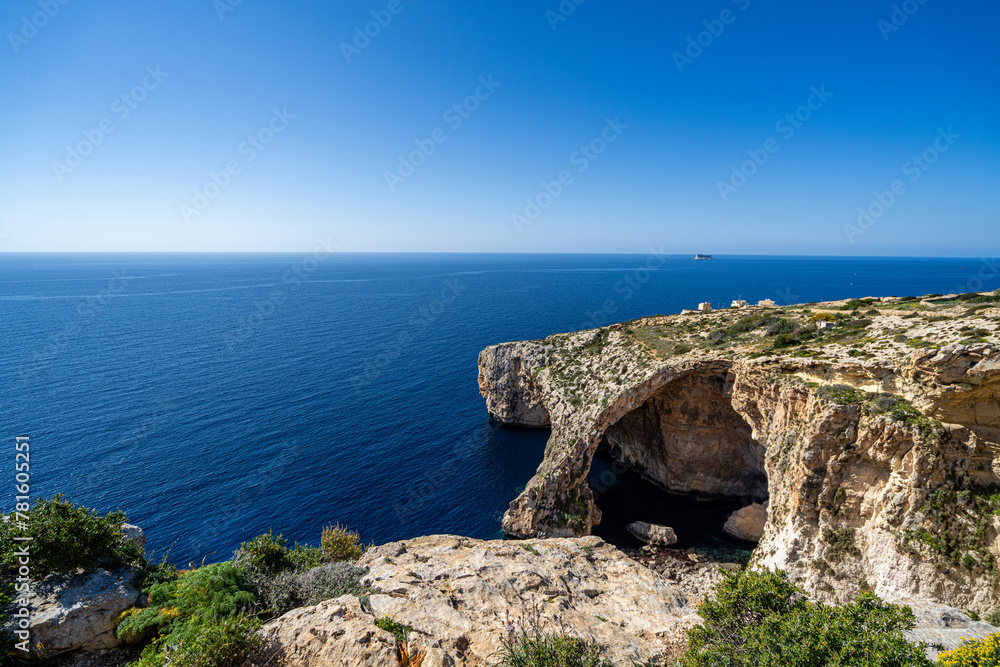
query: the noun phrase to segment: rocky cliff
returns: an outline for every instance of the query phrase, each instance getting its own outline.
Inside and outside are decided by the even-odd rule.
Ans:
[[[373,625],[375,619],[387,616],[410,629],[410,643],[427,651],[424,667],[495,665],[501,635],[536,614],[548,623],[547,630],[564,632],[600,644],[603,657],[628,665],[631,659],[660,660],[681,654],[685,644],[685,629],[701,621],[678,588],[596,537],[531,541],[483,541],[451,536],[428,536],[371,548],[358,564],[371,569],[365,581],[381,592],[369,597],[366,606],[350,595],[289,612],[261,628],[265,644],[257,664],[309,667],[316,665],[382,666],[396,664],[394,635]]]
[[[753,560],[756,565],[785,568],[819,598],[843,600],[864,588],[891,599],[913,596],[983,613],[1000,604],[1000,402],[1000,354],[998,350],[998,299],[993,294],[944,297],[871,299],[773,308],[743,308],[703,314],[648,318],[599,329],[489,347],[479,357],[479,383],[491,416],[505,424],[552,427],[543,462],[523,492],[511,504],[502,522],[506,533],[517,536],[558,537],[588,534],[602,518],[586,479],[598,449],[667,490],[743,498],[747,503],[768,501],[767,521]]]

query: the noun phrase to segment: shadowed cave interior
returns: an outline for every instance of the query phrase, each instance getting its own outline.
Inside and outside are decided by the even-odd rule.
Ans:
[[[766,501],[768,496],[763,447],[752,438],[751,428],[731,406],[731,386],[725,372],[691,373],[661,388],[636,409],[624,415],[605,432],[587,478],[604,517],[593,533],[622,548],[638,548],[643,544],[626,531],[626,526],[635,520],[672,526],[678,537],[677,549],[749,549],[755,545],[728,536],[721,530],[730,513],[750,503]]]

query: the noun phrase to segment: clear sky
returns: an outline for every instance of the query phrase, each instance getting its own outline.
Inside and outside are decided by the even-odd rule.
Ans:
[[[855,255],[994,255],[1000,236],[1000,5],[979,0],[937,0],[816,2],[744,0],[615,3],[602,0],[489,2],[407,0],[271,1],[261,0],[9,0],[0,6],[0,83],[0,251],[307,251],[321,238],[347,251],[641,252],[652,245],[668,252]]]

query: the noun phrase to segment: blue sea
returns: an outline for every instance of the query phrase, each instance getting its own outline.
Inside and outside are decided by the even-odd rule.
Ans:
[[[311,255],[0,254],[0,428],[10,461],[2,478],[4,510],[13,506],[14,436],[30,435],[32,495],[48,497],[58,493],[104,512],[120,508],[148,533],[148,547],[178,564],[227,559],[241,541],[272,529],[293,541],[316,543],[322,526],[340,521],[375,544],[434,532],[499,538],[501,515],[542,459],[547,432],[502,427],[490,421],[477,388],[477,355],[484,346],[508,340],[528,339],[650,315],[675,313],[705,300],[718,305],[769,298],[781,304],[873,295],[915,295],[1000,288],[992,259],[858,259],[799,257],[722,257],[706,262],[652,252],[644,255],[335,254],[317,258]]]

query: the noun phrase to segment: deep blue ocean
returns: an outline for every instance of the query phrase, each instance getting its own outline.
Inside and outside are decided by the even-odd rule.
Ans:
[[[705,300],[722,306],[737,298],[788,303],[874,295],[915,295],[1000,288],[993,263],[977,259],[871,259],[724,257],[709,261],[655,254],[643,255],[336,254],[315,262],[306,255],[0,254],[0,442],[7,443],[1,496],[5,512],[13,506],[14,437],[31,436],[31,493],[48,497],[57,493],[103,512],[120,508],[148,533],[150,548],[179,564],[226,559],[241,541],[271,529],[294,541],[316,543],[322,526],[340,521],[376,543],[436,532],[498,538],[502,513],[541,462],[547,432],[500,427],[490,422],[477,386],[477,354],[489,344],[575,330],[648,315],[675,313]]]

